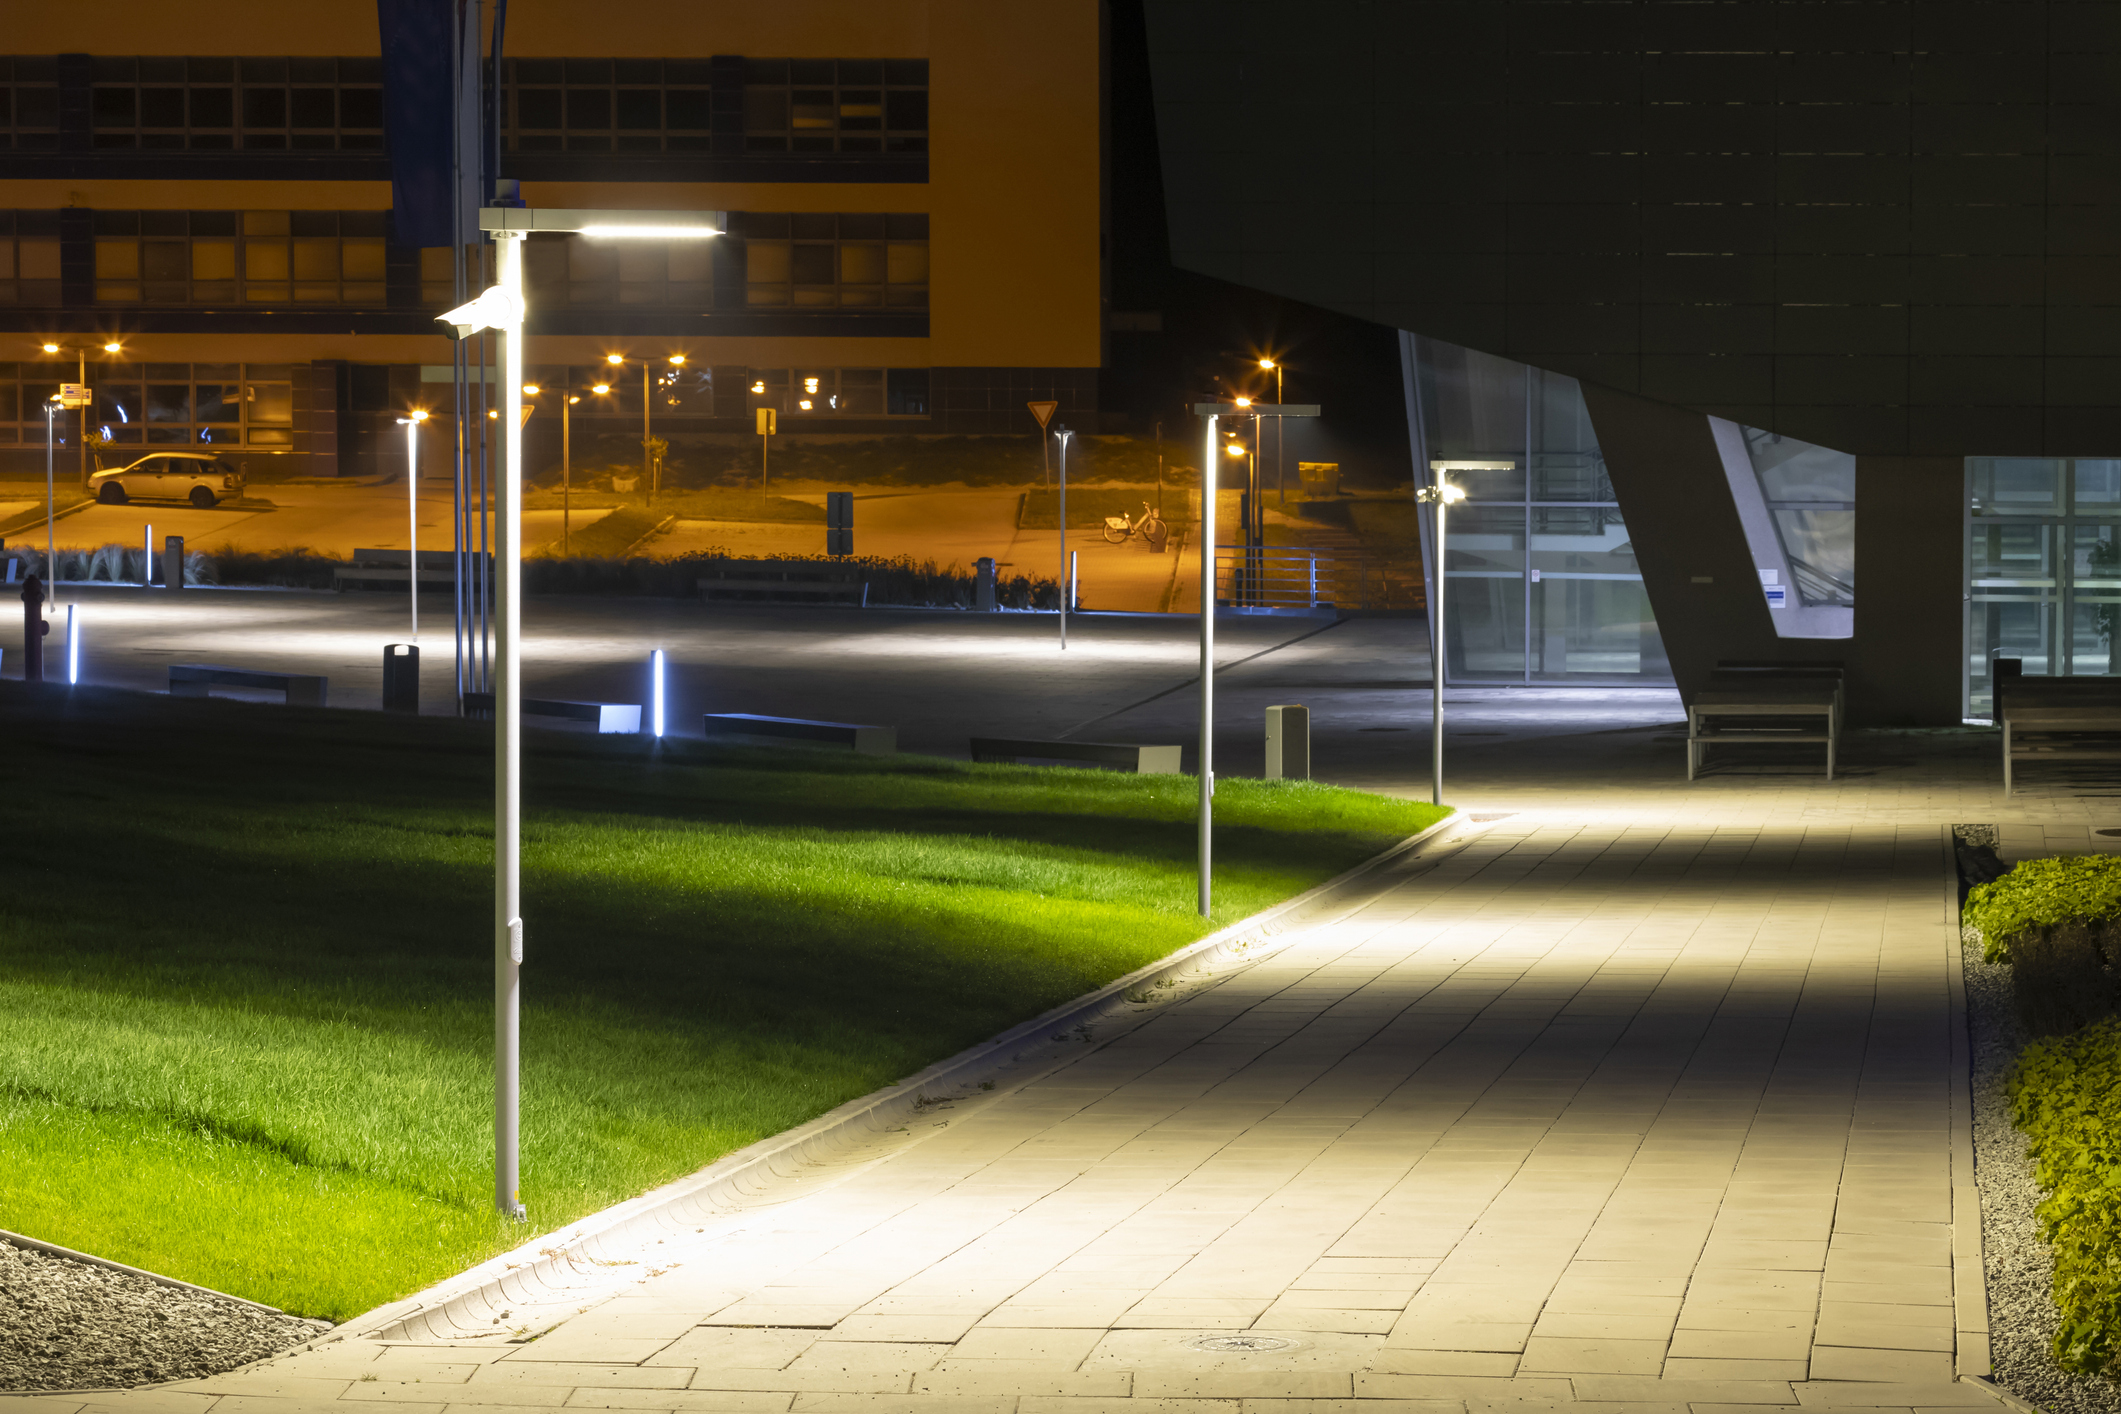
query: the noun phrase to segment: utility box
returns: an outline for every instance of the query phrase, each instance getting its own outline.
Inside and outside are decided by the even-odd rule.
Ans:
[[[162,578],[165,589],[175,590],[182,589],[185,552],[185,542],[182,536],[166,536],[162,559]]]
[[[998,609],[995,560],[989,556],[976,560],[975,609],[979,611],[992,612]]]
[[[1307,707],[1299,705],[1279,705],[1266,707],[1266,732],[1265,779],[1309,780],[1311,776],[1310,730]]]
[[[383,652],[383,711],[417,714],[419,710],[419,650],[417,645],[398,643],[385,645]]]
[[[854,519],[853,496],[852,492],[829,492],[826,496],[826,553],[831,556],[853,556],[853,525]]]

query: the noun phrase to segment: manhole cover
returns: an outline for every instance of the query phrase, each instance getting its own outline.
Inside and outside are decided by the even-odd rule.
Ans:
[[[1256,1334],[1233,1334],[1229,1335],[1201,1335],[1188,1338],[1181,1343],[1195,1350],[1216,1353],[1257,1353],[1281,1351],[1297,1348],[1300,1342],[1288,1339]]]

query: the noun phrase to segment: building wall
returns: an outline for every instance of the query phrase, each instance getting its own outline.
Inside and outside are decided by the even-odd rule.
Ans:
[[[1319,0],[1295,24],[1266,4],[1146,0],[1174,262],[1187,268],[1844,451],[1874,456],[2106,455],[2121,447],[2121,88],[2121,8],[2098,0],[1969,0],[1965,3],[1612,0]]]
[[[506,37],[510,61],[589,56],[918,59],[928,62],[928,151],[905,159],[765,157],[740,150],[652,155],[504,152],[500,166],[533,205],[790,213],[907,213],[926,217],[929,272],[925,307],[817,312],[746,307],[742,236],[716,243],[713,307],[533,308],[527,361],[534,366],[593,366],[610,353],[659,360],[672,353],[723,372],[713,397],[658,430],[735,430],[749,425],[749,405],[720,386],[758,369],[932,369],[928,415],[806,419],[789,408],[782,431],[996,432],[1034,430],[1024,398],[1057,395],[1084,430],[1095,430],[1095,375],[1102,353],[1101,36],[1098,0],[998,4],[959,0],[819,0],[795,8],[653,0],[615,8],[516,7]],[[0,302],[0,360],[36,361],[42,339],[119,338],[131,363],[388,364],[403,370],[449,362],[452,345],[432,332],[437,286],[420,284],[420,252],[388,244],[388,296],[354,305],[219,308],[98,302],[95,242],[99,212],[387,212],[392,199],[384,153],[96,151],[79,109],[81,59],[60,63],[63,134],[55,149],[0,151],[8,209],[59,215],[59,297]],[[4,45],[10,55],[374,56],[380,49],[373,6],[293,7],[241,0],[217,10],[210,42],[189,13],[139,0],[118,0],[94,10],[25,12]],[[364,455],[327,425],[349,412],[331,379],[304,373],[296,442],[299,452],[351,472]]]

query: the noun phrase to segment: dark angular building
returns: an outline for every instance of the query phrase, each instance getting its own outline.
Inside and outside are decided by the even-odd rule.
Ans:
[[[2029,672],[2112,673],[2121,584],[2121,6],[2077,0],[1391,0],[1325,0],[1298,8],[1147,0],[1148,30],[1174,264],[1400,328],[1417,477],[1440,461],[1486,461],[1490,469],[1446,469],[1473,497],[1452,528],[1453,681],[1655,681],[1665,670],[1688,692],[1719,658],[1843,658],[1854,721],[1936,724],[1987,712],[1989,659],[2017,655]]]

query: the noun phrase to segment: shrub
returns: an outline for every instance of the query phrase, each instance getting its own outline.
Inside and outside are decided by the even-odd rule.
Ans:
[[[1979,930],[1987,962],[2011,962],[2014,941],[2034,930],[2076,919],[2102,923],[2121,918],[2121,855],[2058,856],[2022,862],[1997,881],[1975,887],[1970,893],[1961,920]]]
[[[209,584],[280,587],[302,589],[333,589],[335,568],[349,563],[301,547],[268,553],[240,552],[225,547],[208,556],[199,557],[202,567],[198,582]],[[188,556],[187,576],[191,573]]]
[[[2053,1353],[2063,1369],[2081,1374],[2105,1370],[2121,1351],[2121,1018],[2107,1017],[2071,1035],[2033,1042],[2019,1059],[2010,1080],[2014,1120],[2029,1137],[2038,1182],[2047,1195],[2037,1209],[2042,1238],[2050,1244],[2054,1259],[2053,1296],[2061,1315]]]

